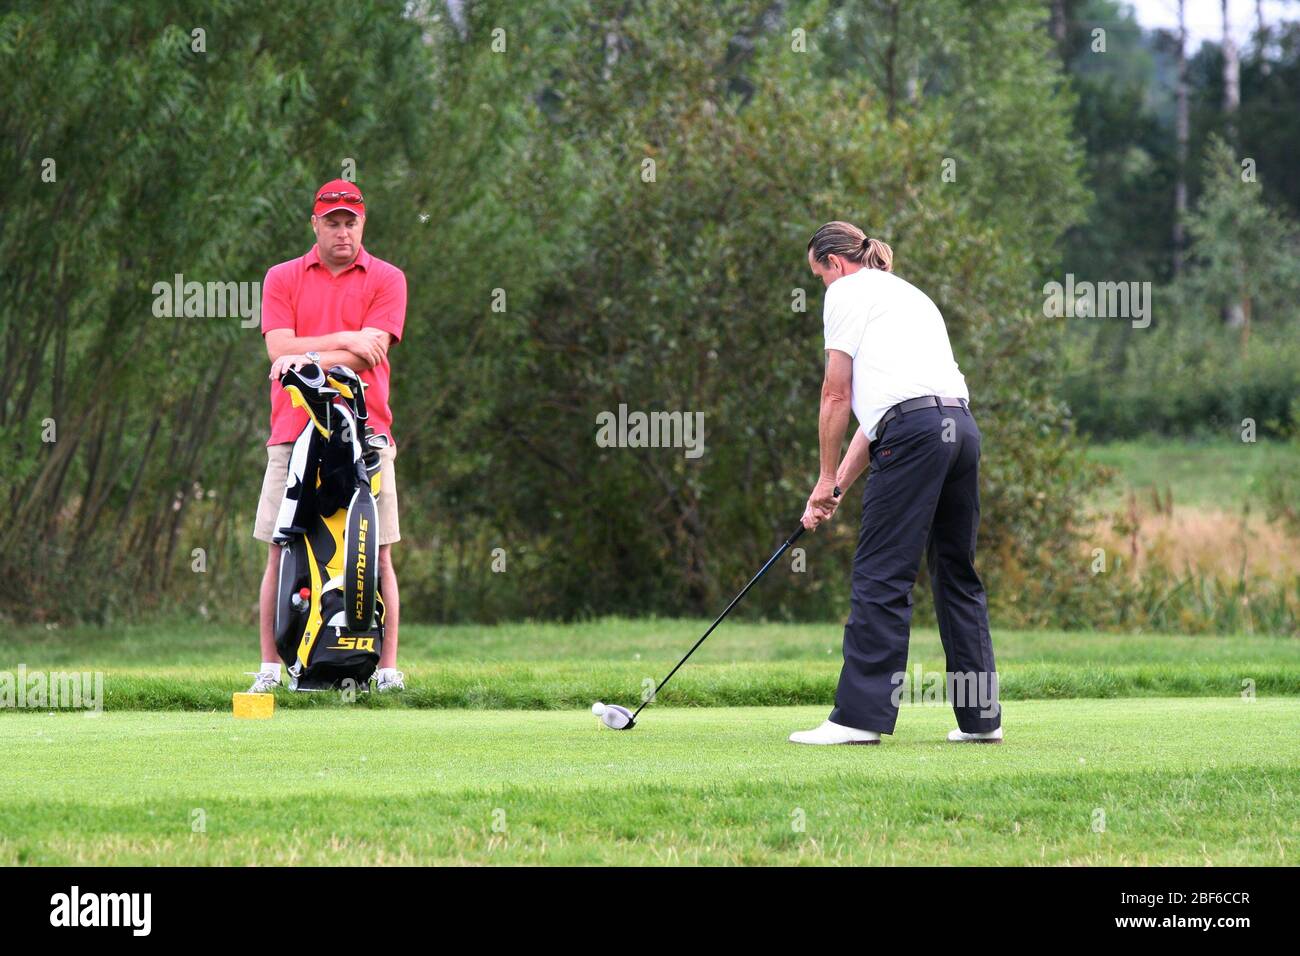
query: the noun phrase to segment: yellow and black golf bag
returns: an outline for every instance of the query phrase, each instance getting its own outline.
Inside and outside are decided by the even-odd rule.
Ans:
[[[378,528],[376,500],[380,485],[380,451],[389,441],[366,424],[364,384],[353,370],[338,364],[326,372],[315,364],[285,372],[280,379],[294,406],[306,409],[310,420],[293,445],[274,541],[282,546],[275,624],[276,647],[288,670],[291,690],[310,691],[345,688],[367,689],[378,662],[384,637],[384,605],[378,589]]]

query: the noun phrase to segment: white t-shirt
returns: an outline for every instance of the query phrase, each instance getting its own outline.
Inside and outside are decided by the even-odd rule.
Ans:
[[[877,424],[885,412],[900,401],[927,395],[969,399],[966,383],[955,361],[942,315],[927,294],[892,273],[865,268],[834,281],[826,290],[824,309],[825,348],[846,352],[853,360],[851,408],[860,425],[868,427],[867,438],[877,438]]]

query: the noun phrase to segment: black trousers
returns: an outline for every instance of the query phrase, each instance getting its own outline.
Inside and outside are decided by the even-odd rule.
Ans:
[[[989,628],[986,595],[974,565],[979,513],[978,474],[981,435],[973,417],[965,407],[931,407],[903,414],[890,422],[873,442],[863,503],[861,533],[853,564],[851,609],[843,641],[844,662],[830,719],[840,725],[892,734],[904,686],[914,589],[922,553],[926,555],[946,664],[945,684],[961,730],[970,733],[990,731],[1001,725],[996,672]],[[913,691],[920,700],[922,687]]]

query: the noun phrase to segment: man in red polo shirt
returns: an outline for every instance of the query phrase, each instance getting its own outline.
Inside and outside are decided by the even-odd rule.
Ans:
[[[284,492],[292,444],[309,420],[305,410],[293,407],[278,378],[286,369],[312,363],[328,368],[340,363],[355,370],[366,384],[368,423],[390,439],[390,446],[382,451],[381,488],[378,500],[380,589],[385,606],[385,639],[376,675],[378,691],[404,690],[403,675],[396,668],[399,615],[398,585],[391,559],[391,545],[400,539],[395,474],[396,445],[391,430],[388,348],[403,335],[407,297],[405,276],[399,268],[368,253],[361,244],[366,217],[364,199],[355,183],[334,179],[318,189],[310,222],[317,241],[305,255],[271,267],[263,283],[262,330],[271,364],[271,434],[267,443],[268,463],[253,537],[268,544],[268,560],[260,592],[260,635],[262,663],[250,692],[269,692],[281,683],[282,673],[273,635],[280,547],[272,543],[274,525]]]

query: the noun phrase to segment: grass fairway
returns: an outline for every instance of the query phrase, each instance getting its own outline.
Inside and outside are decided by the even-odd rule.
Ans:
[[[572,625],[520,623],[489,627],[403,627],[401,656],[410,689],[397,697],[280,694],[272,721],[234,721],[229,694],[246,687],[256,648],[251,632],[204,626],[11,630],[0,638],[0,671],[105,671],[105,713],[0,712],[0,864],[828,863],[887,864],[1285,864],[1294,862],[1300,801],[1300,641],[1287,638],[996,632],[1008,742],[999,747],[949,745],[943,740],[954,721],[947,706],[905,706],[897,734],[878,747],[808,748],[785,743],[789,731],[814,726],[826,716],[840,665],[840,625],[727,622],[628,734],[602,730],[587,709],[593,699],[633,704],[645,679],[662,677],[708,622],[607,619]],[[909,664],[941,671],[943,657],[936,632],[917,629]],[[1252,703],[1240,697],[1248,679],[1259,697]]]
[[[236,721],[225,713],[14,714],[0,720],[6,771],[0,781],[0,864],[762,863],[991,864],[1286,864],[1296,859],[1300,738],[1280,730],[1300,724],[1300,699],[1198,699],[1032,701],[1007,706],[1007,743],[999,747],[944,744],[952,713],[943,707],[905,707],[897,734],[878,747],[808,748],[784,743],[788,731],[818,723],[826,708],[655,709],[633,732],[608,732],[584,712],[369,710],[279,713],[272,721]],[[206,832],[192,832],[201,812]]]

